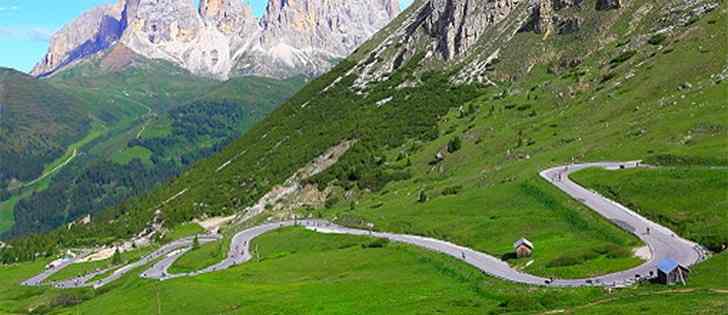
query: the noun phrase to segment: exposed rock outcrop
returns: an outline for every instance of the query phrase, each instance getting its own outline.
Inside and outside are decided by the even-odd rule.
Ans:
[[[234,42],[238,40],[236,34],[228,34],[218,29],[218,22],[223,22],[227,19],[219,19],[214,15],[208,16],[210,23],[205,23],[191,1],[169,0],[129,0],[127,5],[128,19],[128,27],[122,39],[122,43],[140,55],[152,59],[161,59],[169,61],[200,75],[225,79],[233,65],[232,61]],[[201,5],[206,5],[204,0]]]
[[[170,61],[196,74],[221,79],[237,76],[254,75],[278,78],[286,78],[302,74],[314,76],[329,70],[337,60],[346,56],[396,16],[399,12],[399,0],[355,0],[341,1],[319,0],[270,0],[265,15],[258,21],[249,5],[241,0],[202,0],[196,9],[193,0],[120,0],[116,5],[99,7],[84,15],[56,34],[48,54],[32,73],[38,76],[51,74],[66,65],[109,48],[118,42],[143,57]]]
[[[597,0],[596,9],[599,10],[604,10],[617,9],[621,8],[623,4],[623,0]]]
[[[520,31],[530,31],[542,34],[550,34],[555,32],[559,34],[564,34],[577,32],[582,22],[580,18],[560,15],[558,11],[574,7],[581,8],[583,0],[536,0],[531,2],[529,11],[531,11],[529,20]]]
[[[246,34],[250,35],[258,30],[258,24],[250,6],[244,3],[240,0],[202,0],[200,3],[199,13],[205,22],[213,24],[219,30],[227,34],[237,33],[242,35]]]
[[[118,4],[101,6],[83,14],[73,22],[65,26],[52,36],[49,45],[49,50],[40,62],[34,68],[31,73],[35,76],[45,76],[65,66],[110,47],[121,38],[124,28],[122,13],[125,4],[121,0]]]
[[[261,36],[255,40],[255,45],[241,54],[235,71],[240,75],[263,75],[282,78],[287,73],[295,73],[315,76],[329,70],[337,60],[345,57],[380,29],[389,23],[399,12],[399,2],[395,0],[349,0],[345,1],[315,0],[271,0],[261,21]]]
[[[500,25],[505,19],[515,13],[517,7],[526,5],[525,0],[494,0],[490,1],[470,0],[430,0],[419,4],[414,13],[388,39],[372,52],[370,58],[359,64],[356,70],[361,74],[355,84],[358,89],[366,87],[369,82],[387,79],[387,74],[393,72],[412,60],[418,53],[424,57],[418,62],[441,62],[461,59],[467,55],[475,45],[484,40],[498,40],[502,35],[512,33],[518,30],[519,25],[512,31],[510,25]],[[381,58],[385,55],[397,57],[393,58]],[[381,60],[386,60],[381,63],[372,61]]]
[[[510,14],[519,1],[513,0],[478,1],[432,0],[421,10],[420,15],[415,23],[409,26],[407,32],[411,37],[428,36],[436,39],[434,52],[446,61],[460,56],[476,43],[486,28],[499,22]]]

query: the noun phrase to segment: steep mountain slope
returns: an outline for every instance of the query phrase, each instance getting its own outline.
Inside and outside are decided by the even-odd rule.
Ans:
[[[0,204],[16,224],[3,236],[9,238],[46,231],[116,205],[123,200],[144,192],[173,176],[196,161],[217,151],[231,140],[239,136],[255,122],[261,119],[300,87],[304,81],[299,79],[279,80],[250,77],[230,80],[223,83],[198,77],[165,61],[150,60],[129,52],[124,46],[118,45],[112,51],[94,56],[48,80],[40,81],[86,102],[79,109],[88,113],[93,120],[94,130],[88,133],[93,138],[74,148],[79,151],[76,157],[42,184],[13,192],[11,201]],[[121,63],[130,67],[117,67]]]
[[[44,167],[63,154],[65,147],[81,138],[89,128],[89,118],[83,114],[83,105],[81,101],[43,81],[10,69],[0,69],[0,119],[0,162],[0,191],[7,187],[16,188],[24,182],[29,182],[43,174]]]
[[[299,75],[316,76],[331,68],[339,58],[343,58],[361,43],[386,24],[400,12],[397,0],[322,1],[318,0],[290,1],[270,0],[266,14],[259,23],[248,3],[236,0],[201,0],[197,10],[192,0],[119,0],[116,4],[96,8],[65,27],[53,37],[49,52],[33,71],[35,76],[48,76],[95,53],[103,52],[119,42],[145,58],[166,60],[198,75],[221,79],[240,76],[263,76],[277,78],[289,78]]]
[[[49,45],[49,51],[32,71],[33,76],[46,76],[58,69],[108,48],[120,39],[125,27],[122,16],[124,9],[124,3],[120,1],[116,4],[97,7],[83,14],[77,19],[66,25],[52,36]]]
[[[728,9],[718,1],[513,1],[421,0],[325,76],[314,81],[235,142],[158,190],[94,217],[96,223],[16,241],[0,255],[5,262],[33,257],[32,253],[51,252],[61,239],[65,246],[84,246],[113,243],[161,222],[170,229],[194,219],[245,212],[247,207],[328,149],[349,139],[356,143],[331,169],[303,183],[308,191],[323,194],[326,202],[293,207],[270,204],[253,222],[296,215],[325,217],[343,224],[379,230],[431,236],[499,256],[518,269],[545,276],[578,277],[625,269],[640,261],[631,254],[639,244],[618,227],[620,223],[605,221],[543,182],[537,175],[542,169],[575,161],[625,160],[670,161],[696,161],[702,165],[725,166],[728,77]],[[632,311],[717,313],[725,307],[723,271],[725,252],[697,267],[691,290],[678,292],[647,284],[613,293],[594,288],[552,290],[515,285],[485,276],[452,260],[404,246],[328,236],[316,236],[301,230],[289,230],[260,240],[259,260],[241,268],[204,276],[157,283],[131,279],[80,304],[77,309],[137,312],[172,303],[169,313],[183,313],[193,308],[202,312],[278,312],[383,313],[507,313],[617,311],[626,304]],[[524,236],[535,242],[537,250],[531,259],[512,259],[512,242]],[[132,294],[142,297],[165,291],[162,298],[111,310]],[[185,303],[194,296],[202,302]],[[259,284],[271,290],[261,293]]]

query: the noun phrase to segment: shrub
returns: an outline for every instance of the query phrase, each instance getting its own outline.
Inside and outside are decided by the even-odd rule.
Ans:
[[[418,195],[418,202],[420,203],[424,203],[428,201],[428,197],[426,192],[423,190],[421,190]]]
[[[195,249],[196,249],[200,248],[200,244],[199,240],[198,235],[195,235],[193,239],[192,248]]]
[[[335,196],[332,195],[328,197],[325,202],[325,208],[330,209],[334,207],[335,205],[339,203],[339,198]]]
[[[447,149],[449,153],[454,153],[458,151],[462,148],[462,141],[460,137],[456,136],[453,138],[448,142]]]
[[[611,80],[616,77],[616,74],[612,72],[611,72],[602,76],[600,83],[605,83]]]
[[[652,45],[660,45],[665,42],[666,38],[667,40],[667,35],[663,33],[659,33],[661,34],[657,34],[653,35],[649,40],[648,38],[648,43]]]
[[[376,209],[380,208],[384,206],[384,203],[382,202],[380,202],[375,204],[370,207],[372,209]]]
[[[378,239],[362,244],[362,248],[382,248],[386,247],[389,243],[389,240],[387,239]]]
[[[455,195],[459,194],[462,190],[464,188],[460,185],[456,185],[458,186],[453,186],[445,188],[442,192],[442,195],[445,196],[451,195]]]
[[[616,66],[630,59],[635,56],[637,52],[633,50],[627,50],[629,51],[625,51],[616,57],[612,59],[609,63]]]
[[[122,259],[119,250],[117,249],[114,253],[112,257],[112,265],[118,265],[122,263]]]

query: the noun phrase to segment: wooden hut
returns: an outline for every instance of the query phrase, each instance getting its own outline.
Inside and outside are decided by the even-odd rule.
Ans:
[[[678,283],[686,284],[690,270],[687,267],[683,266],[673,259],[669,258],[665,258],[658,263],[657,268],[657,276],[655,280],[656,282],[661,284],[670,285]]]
[[[528,240],[524,238],[521,239],[514,243],[514,250],[517,258],[528,257],[532,255],[534,248],[533,243]]]

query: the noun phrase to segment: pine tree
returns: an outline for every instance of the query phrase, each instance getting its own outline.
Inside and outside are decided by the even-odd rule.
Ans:
[[[196,249],[200,247],[200,245],[198,235],[195,235],[193,241],[192,245],[193,249]]]
[[[428,198],[428,197],[425,191],[423,190],[422,189],[419,193],[418,200],[419,203],[423,203],[427,202]]]
[[[117,248],[114,253],[112,257],[112,265],[118,265],[122,263],[122,260],[121,255],[118,249],[119,248]]]

